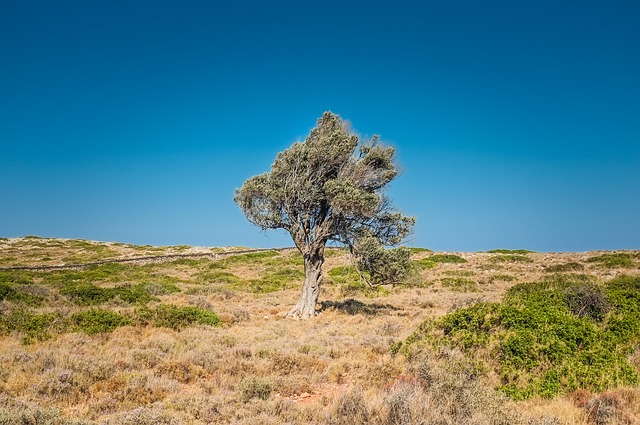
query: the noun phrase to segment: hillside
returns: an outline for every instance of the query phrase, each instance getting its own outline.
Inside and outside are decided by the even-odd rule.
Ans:
[[[510,288],[542,287],[567,295],[575,288],[594,288],[595,294],[604,294],[602,317],[588,318],[576,313],[576,323],[605,331],[615,319],[634,327],[634,309],[615,302],[619,293],[635,309],[633,289],[640,278],[640,251],[565,253],[541,253],[503,250],[481,253],[443,253],[414,248],[415,274],[406,284],[372,289],[363,284],[351,268],[348,253],[337,248],[327,249],[319,317],[302,322],[283,317],[296,302],[302,277],[302,257],[293,249],[244,252],[247,248],[160,247],[27,237],[0,240],[0,423],[37,424],[206,424],[210,423],[265,424],[451,423],[570,424],[640,423],[640,390],[636,379],[640,369],[640,339],[632,328],[622,344],[613,346],[628,375],[584,389],[558,386],[553,392],[504,392],[505,376],[500,374],[490,333],[482,344],[466,346],[453,331],[439,330],[440,323],[487,305],[497,312]],[[514,369],[522,386],[547,364],[537,364],[524,372]],[[500,328],[496,321],[486,332]]]

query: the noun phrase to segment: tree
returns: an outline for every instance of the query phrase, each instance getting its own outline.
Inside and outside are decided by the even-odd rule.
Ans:
[[[414,217],[406,217],[392,208],[388,199],[382,193],[386,185],[398,176],[398,172],[395,163],[395,150],[380,143],[378,137],[363,141],[349,129],[348,125],[338,116],[330,112],[325,112],[303,142],[297,142],[277,155],[270,171],[250,178],[235,193],[234,200],[242,210],[249,221],[263,229],[283,229],[290,233],[294,243],[304,258],[305,278],[298,303],[289,313],[290,317],[308,318],[315,315],[315,308],[322,280],[322,267],[324,260],[324,252],[327,242],[334,241],[352,248],[361,236],[373,237],[385,246],[397,245],[410,231],[415,221]]]

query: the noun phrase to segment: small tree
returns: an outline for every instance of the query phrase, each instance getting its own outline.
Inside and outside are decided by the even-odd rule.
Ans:
[[[263,229],[284,229],[289,232],[295,245],[304,258],[305,278],[298,303],[289,313],[290,317],[308,318],[315,315],[315,308],[322,279],[322,265],[324,261],[324,250],[328,241],[335,241],[352,248],[360,236],[374,237],[384,245],[397,245],[410,231],[415,221],[414,217],[407,217],[394,210],[382,192],[386,185],[398,176],[398,172],[394,161],[395,152],[393,148],[380,144],[377,136],[362,143],[340,117],[330,112],[325,112],[303,142],[296,142],[289,148],[278,154],[270,171],[250,178],[235,193],[234,199],[251,223],[259,226]]]

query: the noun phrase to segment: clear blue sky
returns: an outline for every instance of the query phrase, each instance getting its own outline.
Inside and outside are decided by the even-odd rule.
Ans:
[[[419,219],[409,244],[443,250],[483,250],[495,248],[524,248],[545,251],[640,248],[640,3],[636,1],[344,1],[57,1],[3,0],[0,4],[0,236],[38,235],[150,244],[280,246],[292,244],[285,233],[263,233],[249,224],[232,200],[234,190],[250,176],[268,170],[277,152],[306,135],[322,112],[329,109],[350,120],[362,135],[379,134],[396,148],[403,172],[388,192],[402,211]]]

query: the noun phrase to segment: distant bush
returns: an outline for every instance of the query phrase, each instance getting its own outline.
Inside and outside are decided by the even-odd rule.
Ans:
[[[570,263],[560,264],[545,267],[545,272],[554,273],[569,272],[576,271],[580,271],[584,270],[584,266],[580,263],[574,262],[568,262]]]
[[[527,250],[523,249],[517,249],[513,250],[509,249],[496,249],[487,251],[489,253],[510,254],[525,254],[534,253],[534,251]]]
[[[218,326],[222,325],[222,321],[217,314],[212,311],[203,309],[193,306],[178,306],[167,304],[161,304],[153,309],[144,307],[137,310],[135,318],[139,325],[151,324],[157,327],[165,327],[173,329],[177,331],[194,324],[200,324],[214,326]]]
[[[470,279],[462,277],[445,277],[440,280],[443,287],[446,287],[454,291],[465,292],[474,292],[478,291],[478,286],[476,282]]]
[[[633,258],[631,253],[610,253],[608,254],[604,254],[587,259],[587,262],[596,263],[600,266],[606,268],[629,268],[634,266]]]
[[[242,379],[239,385],[239,392],[240,400],[245,403],[254,398],[258,398],[264,400],[268,399],[271,394],[273,387],[271,383],[265,379],[253,376],[249,376]]]
[[[111,332],[118,327],[131,324],[131,320],[120,314],[106,310],[90,309],[90,310],[74,314],[70,317],[72,321],[78,329],[88,334]]]
[[[15,289],[12,285],[5,283],[0,283],[0,301],[5,300],[26,305],[33,306],[37,306],[41,305],[44,299],[43,295],[34,294],[24,291],[25,284],[20,290]]]
[[[501,379],[500,390],[511,398],[524,399],[536,395],[548,397],[582,388],[600,392],[617,386],[632,385],[639,382],[638,372],[629,362],[626,356],[640,340],[640,277],[619,277],[600,287],[581,275],[555,275],[544,281],[516,285],[509,290],[501,303],[479,303],[453,312],[436,321],[426,321],[407,340],[402,350],[409,352],[414,343],[421,340],[435,346],[441,345],[458,347],[475,358],[486,358],[486,367],[494,369]]]
[[[120,286],[113,288],[103,288],[87,282],[81,282],[79,283],[71,283],[64,286],[60,292],[76,304],[83,305],[97,305],[105,303],[117,297],[123,301],[132,304],[138,303],[144,304],[155,299],[147,289],[147,284],[127,285]],[[170,289],[168,292],[180,291],[177,287],[173,290]],[[167,287],[161,285],[163,289]]]
[[[20,271],[0,271],[0,284],[17,284],[15,285],[31,284],[34,282],[33,279],[34,274],[32,272]]]
[[[437,263],[466,263],[467,260],[457,255],[453,254],[436,254],[425,258],[426,260]]]
[[[59,313],[50,313],[38,314],[32,313],[22,308],[18,308],[7,314],[0,315],[0,332],[5,333],[18,332],[23,334],[23,343],[28,344],[38,341],[43,341],[52,338],[52,331],[56,324],[60,328],[64,327],[64,321]]]
[[[533,262],[533,260],[525,255],[511,254],[503,254],[501,255],[494,256],[489,259],[490,262],[495,263],[500,263],[507,262],[511,263],[520,262]]]

